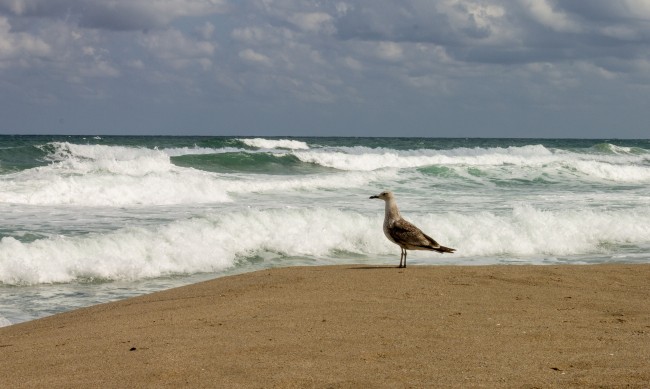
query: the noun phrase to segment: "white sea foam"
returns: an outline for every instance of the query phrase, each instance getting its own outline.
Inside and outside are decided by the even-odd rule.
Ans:
[[[650,182],[650,165],[638,163],[640,156],[595,155],[553,151],[541,146],[531,146],[487,149],[417,150],[404,151],[355,147],[337,149],[295,150],[290,152],[303,161],[336,168],[343,171],[338,173],[285,176],[242,174],[222,174],[177,166],[170,162],[170,155],[183,155],[189,153],[213,153],[214,149],[181,149],[160,150],[131,147],[95,145],[79,145],[63,142],[51,143],[52,151],[48,158],[53,161],[49,165],[4,175],[0,179],[0,202],[18,204],[45,205],[114,206],[163,205],[230,202],[235,194],[286,191],[307,191],[323,189],[360,188],[374,182],[390,182],[398,179],[397,169],[428,166],[444,166],[453,170],[456,175],[481,184],[493,185],[489,180],[532,179],[542,175],[550,178],[592,180],[632,183]]]
[[[627,153],[621,153],[605,155],[585,154],[551,150],[541,145],[531,146],[500,148],[460,148],[448,150],[407,150],[373,149],[366,147],[353,147],[334,149],[319,149],[291,152],[302,161],[345,171],[373,171],[386,168],[416,168],[430,166],[444,166],[453,169],[477,168],[482,169],[499,168],[497,172],[509,174],[503,178],[513,178],[511,174],[520,174],[526,168],[525,174],[531,174],[530,169],[536,169],[539,173],[551,176],[561,176],[573,172],[581,173],[585,178],[590,179],[624,182],[650,182],[650,167],[645,162],[644,155],[635,155]],[[508,168],[504,172],[503,167]],[[518,169],[519,173],[514,172]]]
[[[340,254],[348,262],[351,253],[370,257],[398,255],[399,249],[387,240],[381,231],[382,213],[364,214],[333,209],[312,208],[308,209],[284,209],[250,210],[209,214],[204,217],[177,221],[154,227],[133,227],[102,234],[97,233],[73,237],[54,237],[26,243],[7,236],[0,241],[0,282],[7,284],[34,284],[94,279],[113,280],[133,280],[182,273],[215,272],[234,266],[248,258],[269,257],[285,258],[291,257],[335,258]],[[486,212],[473,214],[444,213],[434,214],[415,214],[408,218],[442,243],[459,251],[451,257],[429,252],[412,252],[409,257],[429,264],[441,259],[462,264],[468,258],[493,258],[492,263],[498,262],[498,257],[511,258],[550,258],[586,255],[619,255],[616,245],[647,245],[650,234],[650,212],[636,214],[630,210],[599,212],[580,210],[565,212],[544,211],[523,204],[505,213]]]
[[[632,152],[632,148],[628,147],[618,146],[611,144],[609,146],[612,151],[613,152],[617,154],[628,154]]]
[[[232,194],[288,190],[311,190],[360,187],[374,180],[394,178],[394,172],[374,172],[367,174],[356,172],[346,172],[342,174],[326,174],[295,176],[290,177],[262,175],[228,175],[177,166],[171,163],[169,154],[159,150],[97,145],[78,145],[66,143],[53,143],[54,149],[49,158],[53,161],[50,165],[22,171],[2,177],[0,188],[0,202],[18,204],[49,205],[108,206],[164,205],[230,202]]]
[[[76,174],[86,174],[94,172],[102,172],[135,176],[142,176],[156,172],[169,172],[173,166],[170,161],[169,156],[160,150],[143,148],[97,145],[81,145],[64,142],[54,142],[50,144],[55,150],[47,157],[55,163],[47,167],[36,169],[46,171],[55,170],[61,173]]]
[[[605,162],[589,161],[573,161],[568,165],[587,176],[603,180],[621,182],[628,182],[632,183],[637,182],[650,182],[650,166],[645,166],[622,164],[614,164]]]
[[[288,192],[286,191],[299,191],[329,189],[349,189],[363,187],[374,181],[381,181],[398,178],[398,173],[394,170],[381,171],[365,173],[359,172],[347,172],[336,174],[319,174],[289,177],[283,176],[245,175],[240,175],[237,180],[233,180],[223,181],[221,185],[228,193]]]
[[[68,282],[81,279],[131,280],[177,273],[209,271],[219,271],[233,264],[228,258],[220,255],[211,241],[200,242],[205,237],[205,223],[196,222],[180,229],[175,225],[156,231],[139,228],[132,228],[104,235],[89,235],[81,237],[45,239],[29,243],[22,243],[12,238],[3,238],[0,242],[0,281],[9,284],[33,284],[59,282]]]
[[[218,202],[229,201],[229,197],[210,174],[192,169],[179,168],[172,164],[168,155],[158,150],[114,146],[92,145],[79,145],[62,142],[49,144],[53,149],[49,156],[52,163],[46,166],[25,170],[12,174],[3,176],[0,188],[0,202],[6,203],[40,205],[124,206],[131,205],[142,205],[175,204],[191,202]]]
[[[423,223],[435,228],[452,242],[458,245],[459,251],[468,256],[488,256],[492,255],[511,256],[534,256],[538,255],[559,256],[585,255],[606,252],[608,246],[624,244],[642,244],[648,242],[650,234],[650,213],[628,210],[606,211],[580,210],[546,211],[523,205],[514,208],[510,214],[496,214],[491,212],[469,215],[456,214],[428,220],[424,218]]]
[[[214,175],[196,170],[178,168],[171,165],[157,164],[148,167],[136,164],[128,165],[118,162],[113,166],[133,166],[133,169],[118,169],[122,171],[118,175],[115,168],[109,172],[95,168],[104,163],[80,162],[66,162],[20,172],[4,178],[4,182],[0,189],[0,202],[6,203],[40,205],[118,206],[141,205],[163,205],[193,203],[225,202],[231,200],[219,181],[215,179]]]
[[[3,184],[0,188],[0,201],[7,203],[39,205],[125,206],[134,205],[165,205],[198,202],[219,202],[230,201],[229,197],[212,174],[193,169],[180,168],[171,163],[169,155],[159,150],[117,146],[91,145],[80,145],[56,142],[49,145],[54,148],[48,158],[53,161],[50,165],[22,171],[3,177]]]
[[[3,327],[8,326],[14,324],[11,321],[1,316],[0,317],[0,327]]]
[[[180,147],[176,148],[165,148],[161,150],[170,157],[174,157],[186,155],[205,155],[214,154],[233,153],[247,151],[243,149],[231,147],[217,148],[193,147]]]
[[[189,169],[177,169],[169,172],[141,176],[111,175],[96,174],[76,176],[63,176],[56,174],[46,174],[42,171],[34,175],[24,172],[18,175],[10,182],[6,182],[0,193],[0,202],[18,204],[43,205],[112,206],[158,205],[214,203],[229,202],[232,195],[240,193],[256,193],[295,190],[313,190],[360,187],[374,180],[394,176],[394,172],[374,172],[370,174],[362,174],[355,172],[344,174],[297,176],[292,178],[257,176],[253,175],[241,176],[235,179],[212,173]]]
[[[326,210],[279,210],[253,211],[213,215],[206,218],[180,221],[155,228],[130,228],[106,234],[92,234],[80,237],[43,239],[29,243],[22,243],[13,238],[3,238],[0,242],[0,282],[7,284],[33,284],[59,282],[68,282],[81,279],[134,280],[171,274],[220,271],[234,265],[238,258],[251,257],[263,252],[271,252],[280,255],[326,255],[334,250],[366,251],[372,234],[371,228],[358,228],[360,224],[368,226],[370,219],[358,215]]]
[[[620,146],[608,143],[603,144],[594,146],[594,148],[599,149],[605,149],[607,152],[615,154],[633,154],[637,155],[648,154],[648,150],[647,150],[641,148]]]
[[[216,174],[189,169],[139,177],[119,175],[89,175],[65,177],[55,174],[40,174],[31,178],[29,173],[22,173],[10,183],[6,183],[0,193],[0,201],[5,203],[39,205],[115,206],[193,204],[230,202],[232,194],[271,192],[294,190],[313,190],[360,187],[377,178],[395,176],[390,172],[374,173],[369,175],[352,172],[348,174],[298,176],[291,178],[256,176],[241,176],[237,179],[232,179]]]
[[[299,150],[303,150],[310,149],[306,142],[294,140],[280,139],[279,140],[259,138],[242,138],[237,140],[251,147],[263,149],[280,149]]]
[[[364,147],[339,148],[338,152],[327,149],[323,149],[293,152],[300,160],[342,170],[370,171],[385,168],[409,168],[436,165],[456,165],[489,166],[506,164],[528,166],[540,165],[555,160],[552,152],[542,146],[526,146],[522,147],[496,148],[485,149],[481,148],[470,149],[464,148],[449,150],[408,150],[404,151],[387,149],[373,149]]]

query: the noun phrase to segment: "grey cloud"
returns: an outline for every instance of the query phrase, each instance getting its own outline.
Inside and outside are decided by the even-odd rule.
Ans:
[[[107,1],[85,0],[0,0],[0,12],[9,15],[23,17],[58,18],[75,21],[81,27],[88,28],[121,31],[161,28],[168,25],[174,18],[192,16],[206,16],[214,13],[223,12],[227,9],[226,0],[123,0]]]
[[[552,0],[551,2],[556,8],[565,10],[587,22],[602,23],[627,23],[640,24],[647,23],[650,12],[650,5],[644,0],[623,0],[619,1],[601,0],[591,0],[587,2],[577,1],[564,1]]]
[[[364,40],[445,43],[451,43],[457,40],[452,33],[452,29],[445,15],[437,12],[433,2],[427,4],[402,2],[398,3],[381,1],[377,1],[376,5],[368,7],[369,3],[357,3],[335,21],[339,37],[344,40],[357,39]]]
[[[460,0],[455,2],[432,2],[416,1],[395,3],[386,1],[355,2],[345,14],[336,18],[335,23],[340,40],[355,40],[429,43],[444,46],[453,57],[461,61],[496,63],[518,63],[599,58],[613,55],[636,56],[647,52],[650,44],[650,7],[641,1],[613,2],[608,1],[578,2],[534,0],[477,2]],[[618,45],[627,45],[623,48],[610,49]]]
[[[400,126],[402,119],[419,126],[423,134],[434,126],[470,126],[527,125],[527,112],[534,112],[537,118],[565,118],[598,126],[600,119],[624,101],[628,107],[640,107],[647,98],[650,69],[648,8],[643,1],[477,0],[413,0],[396,2],[387,0],[343,0],[335,2],[300,0],[255,0],[239,2],[192,0],[0,0],[0,85],[12,85],[11,91],[0,97],[0,117],[10,117],[22,101],[33,112],[46,101],[50,108],[78,112],[75,105],[85,106],[88,112],[103,112],[104,107],[118,113],[110,117],[126,123],[134,118],[119,112],[127,106],[149,114],[140,123],[170,125],[166,120],[156,121],[155,112],[167,117],[190,117],[210,128],[222,125],[246,127],[298,128],[292,119],[298,114],[308,124],[314,116],[342,129],[354,122],[368,126]],[[577,120],[567,108],[578,103],[582,110]],[[636,122],[648,122],[637,115]]]

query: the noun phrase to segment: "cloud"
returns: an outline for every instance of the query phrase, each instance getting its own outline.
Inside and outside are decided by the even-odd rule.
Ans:
[[[377,54],[379,58],[389,61],[398,61],[403,59],[403,51],[400,45],[394,42],[380,42],[377,47]]]
[[[60,17],[75,19],[81,27],[121,31],[128,30],[140,30],[160,28],[166,26],[172,21],[181,17],[193,17],[217,13],[226,11],[226,1],[218,0],[115,0],[107,1],[85,0],[0,0],[0,11],[22,17],[41,17],[45,18]]]
[[[247,26],[234,28],[231,33],[231,37],[237,42],[243,45],[253,45],[257,46],[280,45],[284,42],[291,41],[295,38],[293,32],[285,28],[266,25],[254,26]]]
[[[553,30],[559,32],[579,33],[582,27],[566,13],[561,11],[545,0],[522,0],[522,7],[528,10],[532,18],[540,24]]]
[[[330,15],[324,12],[301,12],[292,14],[288,18],[289,21],[304,31],[311,32],[320,32],[333,33],[335,30],[332,24],[333,16]]]
[[[397,2],[391,0],[318,2],[307,0],[251,0],[246,2],[222,0],[0,0],[0,84],[15,86],[10,95],[14,101],[78,101],[86,95],[119,105],[127,101],[167,103],[174,107],[232,103],[242,107],[263,106],[268,112],[298,105],[315,107],[324,117],[339,118],[333,107],[358,108],[360,115],[389,116],[395,110],[418,107],[425,116],[434,105],[442,115],[446,106],[452,112],[482,112],[501,111],[518,115],[525,110],[507,111],[510,106],[561,110],[577,101],[589,102],[595,95],[610,96],[611,103],[648,100],[644,90],[650,89],[650,5],[640,0],[567,2],[559,0],[408,0]],[[358,113],[350,108],[348,118]],[[628,90],[637,94],[625,97]]]
[[[208,22],[205,22],[202,26],[198,27],[197,30],[201,38],[202,37],[206,41],[211,39],[212,38],[215,31],[215,27],[212,23]]]
[[[6,17],[0,17],[0,66],[7,61],[14,61],[23,62],[28,61],[32,58],[37,57],[46,57],[52,54],[52,48],[48,44],[38,37],[27,33],[17,32],[19,33],[12,33],[10,24]]]
[[[582,59],[595,59],[605,56],[640,55],[647,50],[650,36],[650,25],[647,21],[650,9],[646,2],[629,0],[621,2],[598,0],[587,2],[565,2],[554,0],[521,0],[517,2],[502,0],[481,1],[469,0],[445,0],[436,2],[408,1],[397,4],[383,0],[378,0],[372,3],[355,2],[341,14],[332,12],[334,19],[332,23],[342,41],[354,40],[401,43],[421,43],[445,47],[448,54],[458,61],[484,63],[527,63]],[[613,52],[610,48],[618,42],[625,43],[626,47]]]
[[[179,30],[173,29],[152,31],[141,34],[138,40],[139,44],[152,56],[173,69],[179,70],[195,65],[204,71],[209,71],[212,67],[213,63],[212,59],[217,48],[216,44],[210,41],[206,40],[195,39]],[[178,78],[177,74],[174,78]]]
[[[189,59],[209,57],[213,56],[216,48],[212,42],[203,40],[199,41],[188,38],[188,36],[179,30],[175,29],[169,29],[161,31],[147,33],[142,35],[140,39],[140,44],[151,53],[158,57],[168,59]]]
[[[267,66],[273,65],[271,59],[265,55],[257,52],[251,49],[246,49],[239,52],[239,57],[247,62],[259,64]]]

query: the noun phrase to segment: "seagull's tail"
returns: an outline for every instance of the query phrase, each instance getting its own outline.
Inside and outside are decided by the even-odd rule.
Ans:
[[[456,249],[450,248],[440,245],[437,247],[431,249],[440,253],[453,253],[457,250]]]

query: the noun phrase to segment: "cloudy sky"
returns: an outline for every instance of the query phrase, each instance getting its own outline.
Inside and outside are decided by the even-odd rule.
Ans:
[[[648,138],[650,134],[650,0],[411,0],[405,1],[371,0],[315,1],[297,0],[0,0],[0,133],[267,135],[427,136]]]

